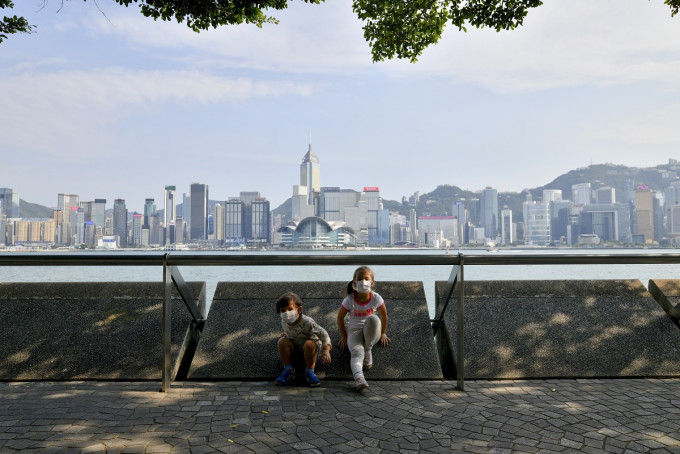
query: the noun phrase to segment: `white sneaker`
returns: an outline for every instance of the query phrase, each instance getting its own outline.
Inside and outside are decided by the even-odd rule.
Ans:
[[[368,384],[365,379],[364,375],[360,375],[356,377],[355,382],[356,384],[356,388],[358,391],[363,389],[368,388]]]
[[[363,369],[366,370],[372,369],[371,368],[373,364],[372,355],[372,350],[367,350],[365,353],[363,363]]]

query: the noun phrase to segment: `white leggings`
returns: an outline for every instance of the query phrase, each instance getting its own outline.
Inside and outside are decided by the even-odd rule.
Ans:
[[[347,344],[351,354],[350,363],[351,369],[354,377],[362,373],[365,351],[370,351],[375,344],[379,341],[381,334],[381,320],[376,314],[368,316],[362,329],[358,329],[348,334]]]

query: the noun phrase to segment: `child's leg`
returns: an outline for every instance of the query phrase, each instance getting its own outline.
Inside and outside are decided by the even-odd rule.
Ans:
[[[379,317],[375,315],[372,315],[367,318],[363,329],[364,343],[365,350],[370,351],[375,344],[380,340],[381,332],[381,321]]]
[[[315,364],[317,359],[318,349],[317,343],[312,340],[307,340],[303,346],[303,351],[305,363],[307,369],[315,369]]]
[[[294,345],[292,341],[285,337],[280,337],[277,344],[279,354],[281,361],[284,366],[292,365],[292,358],[294,349]]]
[[[364,354],[364,333],[361,329],[348,333],[347,344],[351,355],[350,364],[353,375],[356,379],[357,374],[362,374]]]

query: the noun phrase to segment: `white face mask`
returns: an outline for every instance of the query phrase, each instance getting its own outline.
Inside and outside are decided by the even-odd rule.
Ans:
[[[297,320],[299,315],[297,310],[290,310],[292,311],[281,312],[280,314],[281,320],[289,324],[293,323]]]
[[[371,291],[372,287],[372,281],[370,280],[358,280],[354,282],[354,287],[357,292],[362,293],[368,293]]]

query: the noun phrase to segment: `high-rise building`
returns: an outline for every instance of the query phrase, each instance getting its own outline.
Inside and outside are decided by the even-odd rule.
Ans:
[[[528,245],[549,245],[551,240],[550,229],[550,205],[529,200],[523,203],[524,226],[525,225],[524,233],[525,235],[524,242]]]
[[[543,192],[543,197],[542,201],[544,204],[548,204],[550,202],[554,202],[552,201],[558,202],[562,200],[562,192],[561,190],[549,189],[544,189]]]
[[[582,183],[580,184],[572,185],[572,197],[571,199],[574,205],[589,205],[591,202],[591,183]]]
[[[247,232],[247,239],[257,244],[271,244],[271,219],[270,202],[263,198],[259,198],[252,201],[250,205],[249,216],[249,232]]]
[[[162,229],[164,229],[164,245],[169,245],[174,241],[170,232],[172,226],[173,228],[177,214],[176,213],[176,186],[165,186],[164,197],[164,216]]]
[[[480,222],[480,226],[484,228],[485,238],[494,239],[498,236],[498,199],[497,190],[490,187],[488,187],[483,190],[480,200],[480,211],[481,217]]]
[[[607,186],[603,187],[599,188],[595,191],[595,198],[596,204],[602,204],[600,205],[608,204],[612,204],[616,203],[615,188]]]
[[[225,209],[223,205],[216,203],[214,209],[214,216],[213,214],[214,222],[214,237],[216,241],[220,244],[224,243],[225,237]]]
[[[506,205],[501,211],[501,243],[505,245],[511,245],[515,240],[515,235],[513,229],[512,211]]]
[[[145,201],[143,215],[143,228],[150,229],[150,217],[156,213],[156,209],[155,200],[152,198],[146,198]]]
[[[144,215],[136,212],[132,214],[132,244],[136,246],[142,245],[142,228],[144,219]]]
[[[74,240],[74,232],[75,226],[71,222],[71,212],[74,207],[79,208],[79,196],[74,194],[70,194],[58,193],[58,209],[63,210],[63,215],[61,228],[57,227],[60,232],[61,240],[60,244],[67,245],[72,245]]]
[[[20,211],[20,197],[18,192],[14,192],[11,188],[0,188],[0,204],[1,208],[0,212],[5,215],[7,219],[14,218],[18,218],[21,216]]]
[[[630,227],[630,209],[627,203],[615,203],[611,204],[592,204],[583,207],[580,216],[580,234],[595,234],[602,241],[617,241],[630,242],[632,239]]]
[[[231,243],[240,244],[245,242],[245,238],[243,229],[244,213],[244,202],[235,197],[225,201],[225,241]]]
[[[191,198],[190,203],[191,208],[190,213],[190,217],[191,219],[189,240],[208,240],[208,185],[197,183],[192,183],[190,195]]]
[[[320,191],[320,166],[318,157],[312,152],[312,146],[310,142],[308,151],[303,158],[300,168],[300,185],[308,187],[308,205],[315,206],[315,197]]]
[[[636,234],[640,235],[644,235],[645,242],[649,243],[653,242],[655,229],[654,222],[654,206],[655,202],[654,198],[654,194],[652,190],[645,186],[639,186],[635,193],[635,200]]]
[[[115,199],[113,207],[113,235],[118,237],[118,244],[125,247],[128,243],[127,214],[125,200],[121,199]]]
[[[389,223],[383,226],[382,232],[380,230],[379,213],[382,208],[382,202],[378,187],[364,187],[362,197],[364,197],[367,203],[367,220],[368,238],[369,244],[389,244]]]

